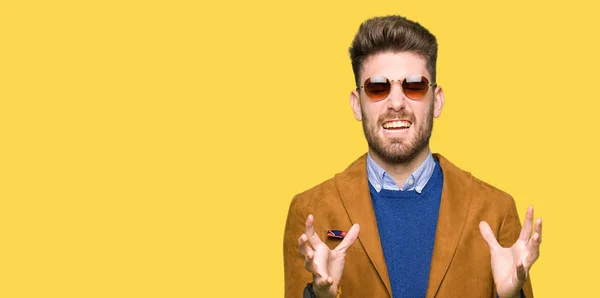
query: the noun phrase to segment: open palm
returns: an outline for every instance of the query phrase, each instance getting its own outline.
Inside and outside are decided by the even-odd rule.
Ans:
[[[481,234],[488,245],[491,253],[491,264],[493,277],[499,298],[510,297],[520,297],[520,291],[528,276],[530,268],[539,257],[539,247],[541,243],[542,224],[541,218],[536,219],[534,232],[532,236],[533,222],[533,207],[529,207],[527,211],[525,220],[519,238],[511,247],[505,248],[501,246],[496,239],[494,234],[488,223],[484,221],[479,224]]]

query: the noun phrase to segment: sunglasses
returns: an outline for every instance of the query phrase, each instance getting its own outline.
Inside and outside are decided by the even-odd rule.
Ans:
[[[430,86],[437,86],[437,83],[431,83],[423,76],[410,76],[402,80],[390,80],[387,78],[380,76],[377,76],[368,78],[360,88],[364,89],[368,97],[375,101],[380,101],[388,97],[391,91],[391,86],[393,82],[401,82],[402,91],[407,97],[414,100],[418,100],[424,97],[427,93]]]

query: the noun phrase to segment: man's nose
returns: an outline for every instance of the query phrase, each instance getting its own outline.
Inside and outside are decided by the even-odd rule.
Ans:
[[[391,86],[390,95],[389,93],[388,100],[388,107],[393,110],[398,111],[403,108],[407,99],[401,88],[400,82],[393,82]]]

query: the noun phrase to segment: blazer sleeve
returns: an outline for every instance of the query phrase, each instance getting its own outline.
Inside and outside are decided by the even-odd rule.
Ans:
[[[305,222],[309,212],[301,206],[301,200],[296,196],[292,201],[288,213],[284,234],[283,250],[284,258],[285,298],[293,298],[302,297],[303,291],[308,282],[312,282],[312,275],[304,268],[304,259],[298,251],[298,238],[304,233],[305,227]]]
[[[511,197],[509,197],[507,209],[503,220],[499,230],[498,240],[499,244],[503,247],[509,247],[513,245],[517,240],[520,234],[521,230],[521,226],[514,199]],[[529,276],[522,289],[522,294],[527,298],[534,298],[533,294],[531,280],[531,276]]]

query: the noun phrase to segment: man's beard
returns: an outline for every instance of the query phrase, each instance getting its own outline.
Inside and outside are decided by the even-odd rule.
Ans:
[[[376,125],[369,128],[369,120],[363,112],[362,115],[363,119],[362,124],[364,133],[370,149],[382,158],[388,163],[395,164],[401,164],[410,161],[416,157],[422,150],[428,146],[432,131],[433,125],[433,101],[426,118],[420,127],[416,127],[415,119],[412,115],[400,114],[392,114],[390,113],[382,115],[377,121]],[[416,136],[411,139],[384,139],[377,133],[378,129],[383,129],[382,123],[392,118],[396,118],[391,116],[398,116],[399,119],[409,119],[412,123],[411,128],[416,129]]]

